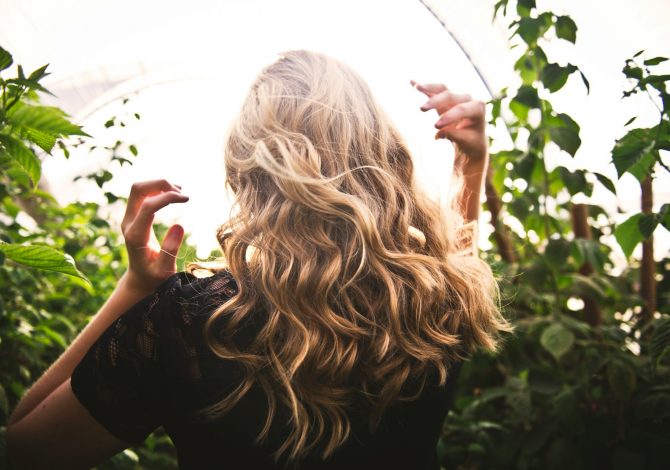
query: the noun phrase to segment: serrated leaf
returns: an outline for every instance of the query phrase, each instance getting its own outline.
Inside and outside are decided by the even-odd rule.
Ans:
[[[47,64],[39,68],[34,71],[29,75],[28,80],[34,81],[38,81],[47,76],[51,74],[46,72],[46,70],[49,64]]]
[[[616,196],[617,195],[616,190],[616,188],[614,184],[610,179],[603,175],[599,173],[594,173],[594,174],[598,180],[602,185]]]
[[[80,278],[90,283],[86,277],[76,267],[73,258],[69,255],[47,246],[41,245],[27,245],[0,243],[0,250],[4,253],[6,257],[17,263],[27,266],[43,270],[58,272]]]
[[[540,338],[540,342],[543,348],[549,352],[556,360],[560,360],[563,355],[569,351],[574,343],[574,334],[569,330],[559,323],[554,323],[544,330]]]
[[[614,231],[614,235],[617,241],[627,258],[631,255],[636,246],[645,238],[640,229],[640,221],[643,216],[640,212],[630,217],[622,223],[617,225]]]
[[[576,41],[577,24],[568,16],[557,16],[555,24],[555,28],[557,37],[571,42],[574,44]]]
[[[16,106],[8,113],[8,117],[14,125],[19,126],[25,129],[32,129],[59,137],[73,135],[88,136],[81,127],[71,123],[67,118],[67,116],[61,109],[53,107],[25,105]]]
[[[654,138],[650,134],[649,129],[642,129],[638,128],[630,131],[623,137],[616,142],[612,152],[612,158],[619,178],[634,165],[639,162],[642,158],[653,150],[654,146]]]
[[[11,54],[6,50],[4,48],[0,47],[0,71],[4,70],[10,67],[13,63],[13,58]]]
[[[34,129],[30,128],[26,128],[23,133],[24,133],[26,138],[41,148],[41,149],[50,154],[57,140],[57,138],[52,134],[47,133]]]
[[[31,80],[26,78],[15,78],[7,80],[7,83],[11,83],[25,87],[31,90],[41,91],[42,92],[54,96],[52,92],[51,92],[36,81]],[[33,97],[29,97],[29,101],[34,101]]]
[[[0,151],[9,155],[13,163],[25,173],[30,179],[33,189],[37,184],[41,177],[41,163],[33,151],[18,140],[6,135],[0,135]]]

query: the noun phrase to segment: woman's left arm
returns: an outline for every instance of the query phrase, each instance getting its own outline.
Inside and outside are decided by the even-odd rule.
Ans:
[[[171,226],[161,246],[156,239],[152,226],[154,212],[172,203],[186,202],[189,198],[182,195],[179,188],[164,180],[155,180],[133,185],[122,227],[129,256],[129,269],[122,277],[112,295],[77,338],[31,388],[17,406],[10,418],[6,433],[9,455],[20,468],[40,468],[47,463],[49,468],[84,468],[99,462],[129,445],[114,437],[91,416],[73,394],[69,382],[73,370],[96,341],[112,323],[176,271],[176,255],[183,239],[183,229],[177,225]]]

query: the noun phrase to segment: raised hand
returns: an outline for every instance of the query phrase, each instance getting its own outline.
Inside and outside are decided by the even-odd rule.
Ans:
[[[180,225],[176,224],[170,227],[161,244],[159,244],[153,229],[154,214],[163,207],[173,203],[185,203],[189,198],[181,193],[181,188],[164,180],[153,180],[133,184],[128,201],[128,205],[121,226],[129,258],[129,267],[126,276],[127,286],[137,292],[147,294],[153,291],[164,280],[176,272],[176,257],[184,235],[184,230]]]
[[[467,163],[482,163],[486,161],[488,146],[487,138],[485,132],[486,123],[485,116],[485,105],[482,101],[474,100],[467,94],[455,94],[442,84],[420,84],[411,80],[412,85],[430,99],[419,108],[424,112],[433,109],[437,112],[439,118],[435,125],[438,130],[434,138],[445,138],[451,141],[456,149],[456,165],[461,165]]]

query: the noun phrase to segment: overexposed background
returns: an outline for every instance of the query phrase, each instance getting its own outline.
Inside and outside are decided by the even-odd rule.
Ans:
[[[453,151],[448,143],[432,140],[435,116],[417,110],[424,100],[409,84],[409,80],[445,82],[452,89],[486,100],[504,86],[515,85],[512,67],[518,52],[508,50],[506,25],[491,21],[493,0],[273,0],[191,0],[187,2],[148,0],[141,1],[119,0],[0,0],[0,42],[27,71],[51,62],[45,85],[59,97],[56,102],[102,144],[114,142],[120,136],[103,128],[110,116],[139,113],[142,120],[128,119],[120,139],[137,145],[140,153],[134,166],[109,167],[117,176],[109,188],[123,195],[133,181],[165,177],[182,186],[191,199],[187,204],[165,209],[159,218],[166,222],[178,221],[188,230],[203,256],[216,246],[214,231],[227,218],[230,202],[225,194],[221,150],[228,127],[257,71],[284,50],[299,48],[324,52],[347,62],[367,79],[376,95],[401,130],[415,156],[420,179],[430,193],[442,199],[447,195]],[[644,99],[620,101],[626,82],[620,71],[626,58],[643,48],[650,56],[670,56],[670,3],[664,0],[589,2],[574,0],[538,1],[538,6],[573,16],[579,28],[576,45],[558,44],[546,47],[551,60],[580,66],[592,85],[588,96],[576,75],[554,98],[555,108],[573,115],[581,127],[582,146],[575,159],[555,154],[554,163],[595,170],[617,179],[609,154],[616,139],[625,133],[623,125],[633,114],[642,116],[635,124],[653,126],[658,117],[652,104]],[[61,202],[95,197],[95,192],[85,181],[71,182],[74,175],[98,169],[104,160],[90,153],[74,152],[68,161],[56,153],[45,160],[44,177]],[[639,206],[639,187],[632,177],[626,175],[617,183],[619,198],[598,187],[592,198],[622,220]],[[670,200],[670,179],[666,173],[655,181],[656,207]],[[670,237],[662,229],[657,232],[657,257],[670,246]],[[500,146],[509,144],[504,134],[498,140]],[[131,98],[124,106],[121,98]]]

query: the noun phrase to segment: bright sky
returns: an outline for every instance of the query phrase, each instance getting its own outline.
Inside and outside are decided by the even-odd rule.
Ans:
[[[111,189],[126,194],[132,181],[164,177],[182,185],[192,200],[186,205],[167,209],[161,217],[164,221],[178,220],[193,236],[203,255],[216,245],[213,232],[227,217],[229,203],[224,197],[221,149],[227,128],[256,72],[285,49],[302,48],[321,51],[347,61],[367,79],[378,97],[405,136],[416,158],[420,179],[431,193],[440,198],[447,194],[452,151],[447,143],[432,141],[434,116],[420,113],[421,96],[408,85],[409,79],[445,82],[453,89],[487,100],[489,95],[468,60],[444,29],[418,0],[347,0],[329,1],[193,0],[189,1],[71,0],[0,0],[0,41],[27,70],[51,62],[50,88],[62,98],[57,104],[70,111],[97,140],[113,142],[118,137],[105,132],[102,124],[113,114],[140,112],[142,120],[126,127],[121,140],[136,144],[140,151],[136,164],[120,171]],[[574,115],[582,126],[583,145],[577,158],[578,165],[614,175],[608,154],[630,116],[642,113],[651,121],[653,114],[647,103],[617,101],[625,84],[619,73],[625,58],[646,47],[652,55],[670,55],[667,22],[670,17],[670,4],[664,0],[612,1],[607,3],[567,1],[538,2],[572,15],[580,27],[577,46],[550,48],[551,58],[571,61],[582,67],[591,81],[592,93],[587,97],[575,79],[556,99],[557,107]],[[509,67],[516,52],[507,52],[504,27],[490,24],[491,0],[434,0],[430,2],[496,90],[510,81]],[[46,160],[44,172],[56,195],[65,202],[92,194],[82,183],[72,186],[72,176],[101,166],[94,155],[75,154],[65,164],[61,156]],[[622,178],[619,205],[630,211],[637,207],[636,184]],[[657,184],[657,206],[670,199],[666,177]],[[597,191],[593,198],[614,209],[618,203],[604,191]],[[665,233],[657,232],[661,241],[665,250],[670,244]],[[117,97],[132,94],[124,110]]]

